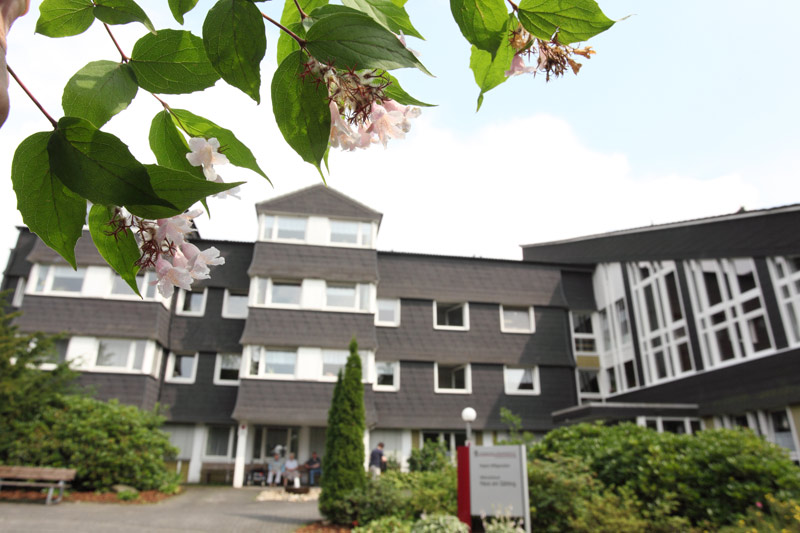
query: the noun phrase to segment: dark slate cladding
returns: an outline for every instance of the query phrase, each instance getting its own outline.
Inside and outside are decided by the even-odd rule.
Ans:
[[[470,330],[466,331],[442,330],[433,328],[433,305],[431,300],[405,300],[401,301],[401,323],[399,327],[376,327],[380,349],[375,355],[382,360],[407,360],[453,362],[476,362],[510,364],[523,364],[572,365],[569,348],[570,342],[567,310],[553,308],[535,308],[536,333],[530,334],[502,333],[500,329],[500,314],[498,305],[469,303]]]
[[[204,280],[195,280],[192,285],[193,289],[199,289],[207,287],[227,288],[232,291],[242,293],[249,292],[250,280],[247,270],[252,261],[253,253],[253,242],[235,242],[211,240],[199,240],[192,242],[202,250],[213,246],[220,251],[220,256],[225,259],[225,264],[211,267],[211,278]]]
[[[154,408],[157,402],[158,390],[158,381],[150,375],[113,373],[81,372],[77,381],[78,385],[97,399],[104,401],[115,399],[124,404],[133,405],[145,410],[150,410]]]
[[[731,215],[723,217],[693,221],[605,234],[565,241],[529,245],[522,248],[524,261],[534,261],[576,264],[646,260],[673,260],[695,258],[749,257],[795,254],[800,253],[800,205],[783,208]]]
[[[108,266],[106,262],[97,250],[90,236],[88,231],[83,231],[82,235],[78,240],[75,249],[75,255],[77,264],[83,266]],[[26,259],[31,263],[54,264],[59,264],[66,265],[67,263],[59,254],[46,246],[41,240],[37,239]]]
[[[104,337],[154,339],[166,345],[168,341],[163,335],[169,322],[169,311],[159,303],[125,300],[39,296],[30,294],[25,296],[21,316],[15,321],[20,329],[27,332],[38,331],[51,334],[60,333]]]
[[[592,274],[587,272],[562,271],[562,283],[566,299],[570,309],[575,310],[582,310],[593,311],[597,309],[594,296]]]
[[[237,396],[238,386],[216,385],[213,382],[216,358],[216,353],[200,352],[198,359],[198,366],[194,384],[163,383],[159,404],[165,407],[165,413],[169,421],[173,422],[194,423],[216,423],[227,424],[234,423],[232,415]]]
[[[461,411],[468,406],[475,408],[478,416],[472,427],[477,430],[508,430],[507,425],[500,420],[500,408],[505,407],[521,417],[523,428],[530,431],[546,431],[554,427],[550,412],[574,405],[576,400],[574,390],[574,373],[570,368],[540,367],[541,395],[504,395],[503,367],[499,365],[487,365],[475,364],[471,365],[472,381],[472,394],[434,393],[434,372],[432,363],[402,361],[400,371],[400,390],[396,392],[373,392],[375,406],[378,413],[377,428],[401,428],[451,430],[463,430],[464,424],[461,418]]]
[[[439,256],[384,252],[378,252],[378,265],[380,279],[377,291],[380,298],[403,298],[434,299],[450,302],[468,301],[473,302],[498,303],[509,305],[539,305],[567,307],[561,286],[561,273],[557,268],[543,267],[533,267],[517,261],[495,260],[476,258]]]
[[[290,214],[327,216],[380,222],[382,215],[368,207],[332,189],[321,184],[302,189],[273,199],[256,204],[257,213],[285,213]]]
[[[224,294],[224,289],[216,288],[209,288],[207,292],[205,312],[202,317],[173,315],[169,335],[169,347],[175,352],[195,352],[203,350],[215,350],[219,352],[241,352],[242,348],[239,342],[245,325],[245,319],[229,319],[221,317]]]
[[[636,417],[641,416],[688,417],[698,418],[699,414],[697,406],[668,404],[647,404],[637,405],[621,404],[617,405],[613,402],[599,404],[595,403],[586,404],[576,407],[554,412],[553,417],[554,422],[558,424],[566,424],[597,421],[635,421]]]
[[[332,281],[359,282],[373,282],[378,280],[378,270],[376,250],[339,247],[313,246],[266,242],[257,242],[250,267],[247,272],[251,276],[298,279],[305,278],[314,278]]]
[[[19,234],[16,246],[11,250],[5,272],[5,276],[28,277],[32,264],[27,258],[34,246],[39,240],[37,236],[24,227],[19,227]]]
[[[248,379],[242,379],[233,415],[235,419],[257,424],[294,425],[326,426],[334,387],[334,383]],[[372,392],[370,385],[365,385],[365,408],[366,422],[368,426],[374,425],[377,419],[374,401],[375,393]]]
[[[738,364],[701,373],[671,382],[616,396],[608,401],[633,402],[678,403],[695,403],[699,405],[700,416],[727,414],[741,414],[747,411],[780,408],[790,405],[800,404],[800,348],[744,362]]]
[[[365,313],[350,313],[260,308],[251,307],[244,331],[240,341],[242,345],[261,345],[279,347],[290,347],[307,346],[337,349],[346,349],[352,337],[356,338],[361,349],[376,350],[377,344],[374,323],[374,315]]]

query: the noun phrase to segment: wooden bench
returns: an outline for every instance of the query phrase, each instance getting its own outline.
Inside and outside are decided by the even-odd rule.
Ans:
[[[4,486],[30,487],[41,488],[48,488],[46,503],[48,505],[52,502],[53,490],[58,487],[59,491],[58,497],[55,501],[56,503],[60,502],[63,496],[64,488],[69,487],[68,483],[74,480],[76,473],[75,469],[41,467],[19,466],[6,466],[0,465],[0,489]]]

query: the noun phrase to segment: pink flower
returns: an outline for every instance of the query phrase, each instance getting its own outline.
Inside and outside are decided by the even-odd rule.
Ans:
[[[214,197],[220,199],[224,199],[228,197],[232,197],[240,200],[242,198],[238,195],[242,192],[239,186],[223,191],[214,195]],[[218,183],[225,183],[221,176],[217,175],[213,182]]]
[[[225,259],[219,256],[219,250],[214,247],[201,251],[194,245],[190,243],[185,243],[181,245],[181,253],[187,259],[187,267],[192,278],[197,279],[206,279],[210,278],[210,271],[209,266],[221,265],[225,263]]]
[[[388,138],[403,139],[410,128],[409,118],[414,118],[419,116],[420,112],[419,108],[401,105],[391,100],[385,100],[383,105],[377,104],[373,104],[372,111],[370,115],[371,123],[366,131],[376,136],[381,143],[386,147]]]
[[[162,249],[171,245],[179,246],[185,242],[184,236],[194,230],[191,223],[192,219],[202,214],[202,210],[197,209],[180,215],[174,216],[170,218],[157,220],[158,227],[155,236],[156,241],[162,246]]]
[[[207,140],[201,137],[196,137],[189,140],[189,145],[191,152],[186,154],[187,160],[194,166],[202,166],[204,175],[209,181],[213,181],[217,176],[213,165],[218,164],[226,164],[229,162],[226,156],[218,152],[220,145],[219,141],[215,138],[211,138]]]
[[[755,505],[756,505],[757,508],[762,509],[763,507],[763,506],[762,502],[758,501],[757,501]]]
[[[156,263],[157,283],[159,292],[166,298],[171,298],[176,286],[188,291],[191,289],[192,277],[185,267],[177,267],[162,257],[160,257]]]
[[[337,105],[332,101],[330,105],[332,121],[331,122],[331,133],[330,142],[332,147],[339,147],[343,150],[353,151],[357,148],[365,149],[370,146],[371,141],[370,136],[366,131],[363,126],[359,126],[357,130],[353,130],[352,126],[345,121],[341,116]]]
[[[537,67],[526,66],[524,60],[520,54],[516,54],[512,60],[511,67],[509,70],[505,71],[505,77],[510,77],[526,73],[535,73]]]

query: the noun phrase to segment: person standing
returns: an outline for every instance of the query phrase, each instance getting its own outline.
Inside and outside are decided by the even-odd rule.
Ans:
[[[379,442],[376,448],[372,450],[371,455],[370,453],[369,470],[373,477],[379,477],[387,460],[383,453],[384,446],[384,442]]]

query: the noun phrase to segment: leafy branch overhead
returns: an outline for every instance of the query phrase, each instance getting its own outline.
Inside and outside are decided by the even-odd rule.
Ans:
[[[265,26],[270,23],[281,30],[274,48],[278,64],[270,88],[273,116],[285,140],[301,158],[321,171],[332,147],[350,151],[403,138],[426,103],[402,89],[398,71],[409,68],[431,75],[417,53],[406,47],[406,38],[424,39],[405,10],[406,0],[285,0],[278,20],[266,11],[272,5],[250,0],[218,0],[205,11],[201,36],[186,30],[156,29],[142,5],[133,0],[42,0],[35,32],[54,38],[78,36],[94,25],[102,25],[119,55],[90,61],[67,82],[62,97],[63,117],[55,119],[8,68],[54,128],[31,135],[17,147],[12,166],[12,181],[24,223],[75,268],[75,244],[82,234],[89,202],[88,229],[103,258],[137,293],[136,276],[140,268],[155,268],[162,295],[171,294],[174,286],[188,289],[193,280],[210,276],[208,266],[224,262],[213,248],[202,252],[185,240],[198,210],[186,212],[199,201],[207,208],[207,197],[234,197],[241,182],[225,183],[216,167],[226,163],[252,171],[268,180],[253,153],[233,132],[189,110],[171,108],[164,95],[196,93],[224,81],[259,104],[262,92],[262,65],[268,46]],[[613,26],[593,0],[449,0],[453,18],[472,48],[469,64],[479,88],[478,109],[486,93],[517,74],[543,72],[547,80],[570,70],[577,74],[581,66],[574,57],[590,58],[594,51],[578,44]],[[145,92],[158,106],[146,135],[157,164],[142,164],[131,152],[123,140],[101,129]],[[131,23],[141,26],[142,35],[129,51],[122,49],[111,27]],[[198,0],[167,0],[171,16],[183,26],[185,16],[197,8]]]

